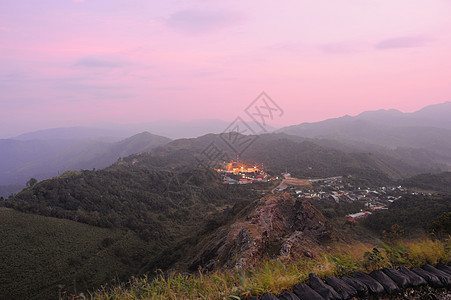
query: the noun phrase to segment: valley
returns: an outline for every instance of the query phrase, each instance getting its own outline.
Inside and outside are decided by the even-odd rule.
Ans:
[[[29,1],[0,0],[0,300],[414,300],[451,300],[451,88],[449,72],[451,68],[451,0],[419,1],[199,1],[51,0]]]
[[[59,176],[39,182],[0,202],[4,216],[19,214],[19,219],[36,218],[40,238],[50,241],[54,235],[52,223],[58,220],[105,232],[91,247],[82,240],[72,239],[76,231],[67,231],[64,236],[70,239],[55,247],[55,251],[63,251],[64,247],[74,247],[81,252],[80,244],[97,251],[74,263],[77,252],[69,251],[67,259],[60,256],[61,262],[47,263],[58,280],[47,288],[29,286],[37,298],[52,298],[58,291],[70,295],[72,290],[83,292],[116,279],[123,280],[129,276],[143,276],[159,270],[184,270],[195,272],[199,268],[207,272],[232,270],[237,268],[244,271],[259,267],[262,261],[276,261],[316,260],[329,249],[340,252],[344,242],[354,244],[363,242],[376,245],[395,225],[409,233],[404,237],[415,238],[439,221],[442,213],[451,210],[451,198],[440,195],[442,185],[438,184],[435,191],[420,192],[410,189],[426,180],[422,178],[402,179],[403,169],[397,169],[375,156],[347,153],[319,146],[313,143],[275,134],[262,136],[235,162],[212,161],[218,167],[209,169],[195,163],[202,157],[201,149],[213,141],[229,155],[233,155],[215,134],[171,142],[152,151],[120,158],[116,163],[102,170],[69,171]],[[15,225],[10,217],[2,218],[1,227],[14,235],[5,235],[4,243],[18,247],[29,239],[13,233],[26,225]],[[3,257],[9,257],[11,272],[16,269],[17,264],[29,264],[30,257],[16,257],[6,250]],[[412,211],[421,222],[401,222],[397,205],[405,215]],[[24,272],[25,280],[31,280],[34,273],[18,266]],[[426,207],[420,213],[414,201],[421,201]],[[446,234],[446,227],[437,224],[439,232]],[[356,218],[360,212],[368,212],[366,218]],[[8,295],[19,296],[14,287]],[[36,272],[49,272],[37,265]],[[101,258],[109,265],[109,269],[103,268]],[[46,258],[38,256],[36,262],[44,262]],[[121,237],[135,241],[121,242]],[[42,250],[52,244],[41,244]],[[84,269],[87,263],[93,271]],[[10,278],[20,278],[10,272]],[[122,264],[112,263],[117,258]],[[409,188],[403,188],[404,179]],[[96,276],[86,277],[92,271]],[[244,159],[255,163],[244,163]],[[392,211],[399,215],[391,216]]]
[[[424,252],[406,260],[417,265],[424,262],[448,262],[450,258],[441,252],[448,242],[451,201],[449,190],[450,178],[445,160],[430,162],[422,159],[412,162],[408,155],[402,160],[384,146],[377,146],[374,152],[353,143],[344,143],[321,137],[302,137],[281,132],[247,136],[236,133],[236,140],[252,138],[253,144],[240,154],[217,133],[171,141],[145,132],[87,154],[72,145],[68,153],[72,158],[59,154],[61,161],[77,163],[90,156],[85,165],[90,169],[68,170],[55,177],[32,181],[22,191],[0,200],[2,218],[0,224],[4,238],[5,275],[9,278],[2,287],[5,296],[14,298],[26,296],[31,299],[53,299],[58,293],[69,297],[81,293],[94,293],[104,284],[116,285],[130,278],[150,278],[148,284],[157,284],[160,277],[153,275],[161,272],[167,276],[181,272],[213,274],[219,272],[226,274],[232,270],[242,270],[251,281],[255,269],[264,272],[262,264],[267,263],[277,269],[307,264],[312,272],[324,274],[313,267],[319,262],[334,266],[326,274],[342,275],[355,270],[371,270],[375,267],[362,254],[389,243],[408,243],[414,250],[416,244],[434,237],[438,253],[434,260]],[[253,295],[260,295],[271,288],[258,282],[254,288],[242,286],[239,293],[229,292],[241,297],[246,290]],[[42,273],[49,285],[29,284],[27,289],[16,288],[19,281],[32,282],[37,273]],[[362,250],[357,254],[349,254],[348,244]],[[291,284],[302,281],[302,277],[292,277]],[[79,235],[81,231],[92,232],[92,237]],[[322,261],[325,253],[333,253],[326,261]],[[404,265],[402,261],[390,261],[395,265]],[[192,276],[182,280],[198,280]],[[280,285],[273,292],[280,292]]]

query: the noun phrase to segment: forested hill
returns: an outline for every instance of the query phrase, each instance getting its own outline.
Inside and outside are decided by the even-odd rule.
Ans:
[[[437,174],[422,174],[411,177],[399,182],[404,186],[412,188],[416,188],[427,191],[442,193],[447,194],[451,194],[451,172],[445,172]]]
[[[36,238],[51,242],[39,246],[43,253],[48,253],[50,247],[56,251],[64,251],[61,242],[52,240],[52,222],[47,221],[47,217],[66,219],[90,225],[91,231],[102,228],[113,229],[93,243],[94,251],[98,247],[109,249],[108,255],[102,259],[97,258],[104,252],[92,251],[93,258],[82,259],[83,262],[92,261],[92,269],[98,270],[99,276],[89,280],[85,277],[98,271],[87,271],[83,269],[84,264],[67,262],[65,257],[58,260],[58,269],[52,271],[57,279],[48,286],[37,287],[27,283],[33,281],[33,276],[40,272],[47,274],[42,265],[57,266],[53,261],[45,263],[47,257],[38,256],[31,258],[37,260],[39,265],[34,273],[25,267],[24,274],[9,273],[19,265],[29,265],[30,257],[24,255],[17,257],[13,249],[29,249],[19,243],[28,243],[28,239],[23,239],[17,244],[17,236],[22,236],[23,228],[13,226],[11,220],[5,219],[0,222],[0,228],[10,228],[3,241],[7,245],[13,245],[5,250],[4,256],[8,261],[5,277],[21,279],[25,287],[32,287],[12,291],[10,299],[18,297],[24,293],[40,294],[45,288],[57,291],[57,284],[63,284],[69,290],[74,288],[72,280],[67,274],[82,274],[82,285],[77,281],[77,287],[96,287],[113,279],[116,274],[121,274],[121,280],[130,276],[161,269],[165,270],[170,267],[189,251],[202,237],[228,222],[243,208],[259,196],[248,186],[231,186],[216,182],[216,178],[205,170],[195,168],[173,171],[157,170],[136,166],[118,166],[104,170],[69,171],[60,176],[37,183],[5,201],[0,200],[0,204],[18,211],[40,215],[36,225],[46,229]],[[138,239],[135,244],[120,244],[116,237],[109,239],[117,231]],[[72,244],[66,238],[64,248],[92,247],[87,241],[74,240]],[[114,266],[109,271],[102,264]],[[6,295],[0,291],[0,298]],[[124,264],[130,267],[123,270]],[[117,260],[124,262],[117,265]],[[62,270],[60,264],[66,266]]]
[[[72,220],[100,227],[129,229],[139,233],[144,240],[160,240],[164,246],[175,239],[174,235],[187,236],[194,229],[187,225],[199,226],[205,216],[216,211],[216,207],[231,206],[244,199],[252,199],[252,192],[247,189],[238,190],[235,186],[225,186],[216,182],[216,178],[205,170],[193,168],[175,172],[149,169],[137,166],[130,167],[123,167],[94,171],[69,171],[58,177],[40,182],[33,186],[4,201],[4,205],[19,211]]]
[[[160,147],[149,153],[136,154],[123,158],[107,169],[94,171],[70,171],[58,177],[43,181],[6,200],[5,205],[27,212],[75,220],[97,226],[128,228],[138,232],[146,239],[158,238],[161,215],[179,220],[190,217],[194,213],[208,212],[207,204],[218,205],[229,203],[229,199],[236,197],[245,199],[246,195],[237,192],[235,187],[228,187],[219,185],[220,179],[211,168],[228,159],[235,158],[236,152],[218,135],[210,134],[194,139],[180,139]],[[324,177],[342,175],[351,176],[367,184],[384,184],[391,183],[408,176],[408,166],[395,166],[377,155],[369,153],[347,153],[318,145],[310,141],[288,136],[283,134],[269,134],[258,136],[249,136],[243,138],[254,139],[250,145],[240,153],[240,159],[249,163],[262,163],[266,171],[274,175],[278,175],[286,170],[296,177]],[[224,155],[211,156],[212,147]],[[185,213],[186,207],[196,207],[196,212]],[[197,190],[202,190],[201,196],[197,196]]]
[[[316,142],[312,140],[284,134],[267,134],[256,136],[239,136],[226,143],[219,135],[210,134],[198,138],[190,139],[179,139],[157,148],[150,153],[132,155],[119,161],[111,168],[119,168],[125,165],[145,166],[160,169],[176,169],[182,166],[202,166],[213,167],[224,160],[235,159],[238,151],[240,159],[246,162],[262,164],[267,171],[273,174],[278,174],[287,171],[296,177],[322,177],[342,175],[349,175],[374,184],[385,184],[389,182],[421,173],[431,171],[428,167],[424,168],[418,165],[412,165],[395,159],[389,156],[357,151],[343,151],[329,147],[318,145],[318,143],[328,143],[324,140]],[[212,156],[215,151],[222,155]],[[244,144],[249,140],[249,145]]]

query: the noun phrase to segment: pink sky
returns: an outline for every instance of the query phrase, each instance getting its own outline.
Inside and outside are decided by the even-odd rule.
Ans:
[[[207,1],[79,0],[0,0],[0,139],[28,131],[52,127],[91,125],[104,122],[123,123],[151,122],[160,119],[187,120],[209,118],[231,120],[240,115],[250,102],[264,90],[286,113],[274,123],[285,125],[316,121],[346,114],[354,115],[366,110],[395,108],[405,112],[417,110],[427,105],[451,100],[451,1],[383,0]]]

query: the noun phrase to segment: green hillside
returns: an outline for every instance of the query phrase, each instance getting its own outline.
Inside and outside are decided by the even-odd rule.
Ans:
[[[110,169],[93,171],[69,171],[58,177],[43,181],[30,188],[25,189],[21,192],[5,201],[4,205],[18,210],[42,215],[68,219],[100,227],[128,229],[137,233],[145,240],[164,240],[157,248],[161,248],[173,240],[174,235],[185,236],[203,223],[206,215],[217,212],[216,208],[226,206],[231,207],[241,201],[251,201],[253,193],[249,187],[223,185],[216,182],[217,178],[212,176],[205,170],[196,168],[174,171],[153,170],[145,167],[137,166],[116,166]]]
[[[3,240],[17,249],[3,248],[5,256],[10,256],[11,265],[3,274],[9,278],[14,278],[23,271],[32,270],[30,276],[18,282],[25,283],[24,293],[28,291],[30,295],[45,286],[43,294],[48,294],[56,289],[60,275],[53,276],[53,269],[61,270],[67,278],[74,278],[83,282],[78,289],[94,288],[120,275],[138,274],[171,267],[197,243],[200,238],[224,224],[257,196],[248,186],[230,186],[217,183],[202,169],[193,169],[182,172],[156,171],[134,166],[117,166],[111,169],[95,171],[68,172],[58,177],[41,182],[0,203],[10,208],[38,215],[24,215],[43,223],[27,229],[34,231],[28,233],[22,229],[31,221],[25,220],[22,225],[18,225],[2,219],[5,230],[12,236]],[[76,232],[46,233],[47,219],[79,226]],[[37,249],[43,255],[35,257],[27,249],[28,245],[33,249],[37,246],[28,242],[29,235],[49,241],[39,245]],[[34,276],[41,273],[50,276],[46,281],[28,285]],[[53,244],[61,234],[66,238],[68,244],[62,244],[63,249],[55,248]],[[48,261],[53,257],[65,260],[66,264],[49,267]],[[103,232],[98,239],[91,242],[89,235],[82,235],[90,230],[98,235]],[[102,244],[109,247],[111,242],[118,240],[122,235],[126,235],[118,242],[114,242],[115,247],[103,251]],[[34,259],[35,266],[27,266],[26,259],[20,255]],[[15,290],[18,286],[8,282],[8,289]],[[18,212],[10,210],[3,210],[5,213],[23,215]],[[53,217],[72,220],[59,220],[45,217]],[[56,230],[62,226],[50,225]],[[102,253],[110,250],[112,256]],[[66,258],[61,253],[66,253],[70,256]]]
[[[363,224],[377,232],[390,232],[394,225],[398,225],[404,236],[411,236],[415,234],[420,234],[432,230],[433,226],[438,220],[440,216],[451,212],[451,196],[442,196],[405,195],[400,199],[390,204],[389,209],[377,211],[364,219]],[[451,228],[441,228],[440,226],[439,230],[447,234],[451,234]]]
[[[417,188],[423,190],[447,194],[451,194],[451,172],[445,172],[437,174],[420,174],[404,180],[400,181],[401,185],[412,188]]]
[[[98,286],[114,279],[125,280],[132,274],[136,274],[140,268],[142,259],[148,255],[145,242],[132,232],[128,231],[99,228],[71,221],[18,212],[8,208],[0,208],[0,233],[2,237],[0,251],[1,260],[0,285],[0,299],[57,299],[58,291],[58,285],[64,285],[63,289],[72,293],[76,290],[83,291],[89,287]]]

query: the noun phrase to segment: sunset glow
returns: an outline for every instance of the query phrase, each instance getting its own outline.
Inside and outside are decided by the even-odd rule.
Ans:
[[[394,108],[406,112],[417,110],[424,106],[450,100],[451,86],[449,73],[451,69],[451,2],[446,0],[356,1],[186,1],[66,0],[18,1],[2,0],[0,7],[0,138],[5,138],[28,131],[52,127],[92,125],[103,123],[136,123],[167,119],[173,120],[216,119],[231,121],[239,115],[254,98],[264,91],[285,111],[284,116],[273,125],[291,125],[370,110]]]

